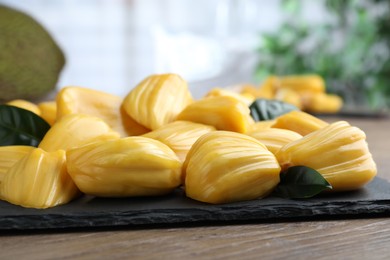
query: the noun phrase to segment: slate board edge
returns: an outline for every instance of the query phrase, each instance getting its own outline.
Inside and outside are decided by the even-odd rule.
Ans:
[[[377,177],[361,192],[355,193],[348,193],[344,197],[338,194],[334,197],[316,198],[301,201],[281,199],[271,197],[266,199],[219,205],[211,205],[186,199],[185,196],[172,196],[174,203],[165,203],[163,207],[139,209],[136,210],[122,206],[122,202],[119,203],[120,207],[112,211],[104,207],[92,210],[84,203],[88,201],[82,200],[78,201],[80,208],[76,209],[70,204],[42,211],[31,209],[25,209],[4,202],[0,218],[0,231],[7,232],[45,230],[94,229],[104,228],[108,229],[129,228],[145,228],[157,226],[163,227],[193,225],[191,226],[212,225],[219,225],[250,222],[251,223],[309,220],[337,219],[360,218],[390,216],[390,183],[384,179]],[[182,205],[176,200],[181,198]],[[14,210],[8,211],[9,206]],[[108,201],[109,205],[115,201]],[[355,197],[360,199],[350,199]]]
[[[366,216],[390,215],[390,200],[383,200],[383,201],[371,203],[365,201],[363,207],[361,202],[344,202],[334,203],[331,208],[326,204],[318,204],[316,205],[312,203],[298,207],[291,207],[291,205],[271,205],[252,208],[243,208],[238,211],[236,207],[220,207],[219,210],[203,208],[195,209],[186,209],[178,211],[175,209],[164,209],[158,210],[158,214],[153,210],[144,210],[136,212],[132,211],[109,214],[105,213],[92,215],[84,214],[58,214],[14,216],[3,217],[0,221],[0,230],[30,230],[51,229],[105,227],[136,227],[152,225],[164,225],[171,226],[175,224],[194,224],[199,225],[203,223],[229,223],[249,221],[261,223],[267,221],[289,219],[293,218],[296,219],[314,220],[319,218],[323,219],[327,217],[339,217]]]

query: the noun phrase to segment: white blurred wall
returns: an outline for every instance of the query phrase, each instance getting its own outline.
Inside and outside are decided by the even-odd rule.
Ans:
[[[149,74],[169,72],[178,73],[189,82],[195,97],[201,97],[210,87],[223,86],[252,81],[253,70],[258,58],[255,54],[255,48],[259,41],[259,33],[277,29],[283,18],[279,8],[280,0],[115,0],[0,0],[0,4],[5,4],[27,12],[44,25],[52,34],[64,51],[67,59],[67,63],[58,84],[58,88],[70,85],[84,86],[123,96],[140,81]],[[316,2],[306,0],[309,4],[309,9],[304,13],[314,21],[323,19],[324,13]]]

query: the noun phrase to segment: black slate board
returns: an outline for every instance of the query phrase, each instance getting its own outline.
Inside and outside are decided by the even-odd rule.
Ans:
[[[40,230],[101,227],[110,228],[126,226],[128,228],[148,227],[157,225],[164,226],[191,224],[199,225],[213,223],[218,224],[242,222],[248,221],[253,222],[280,221],[301,218],[307,219],[342,218],[381,216],[390,216],[390,183],[380,178],[375,178],[369,185],[358,191],[333,194],[326,194],[318,197],[305,200],[291,200],[274,197],[270,197],[263,199],[219,205],[211,205],[195,201],[185,197],[181,189],[176,190],[173,194],[153,198],[149,197],[118,199],[107,199],[84,196],[68,204],[48,209],[42,210],[23,208],[0,200],[0,230]]]

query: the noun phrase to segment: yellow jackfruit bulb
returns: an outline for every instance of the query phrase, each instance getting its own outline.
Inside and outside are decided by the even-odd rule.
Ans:
[[[8,170],[1,184],[0,194],[2,199],[16,205],[31,208],[48,208],[67,203],[79,195],[79,191],[68,174],[66,168],[66,158],[65,151],[61,150],[49,153],[39,148],[36,148],[17,162]]]
[[[301,96],[295,91],[287,88],[281,88],[277,90],[274,98],[277,100],[279,100],[293,105],[300,109],[304,108],[301,100]]]
[[[143,126],[137,122],[127,114],[122,105],[120,109],[120,114],[122,118],[122,122],[126,130],[126,132],[128,135],[129,136],[136,136],[144,134],[150,132],[150,129],[147,128]]]
[[[270,151],[274,154],[282,147],[287,144],[291,142],[299,139],[303,137],[299,134],[293,131],[284,129],[273,128],[269,128],[267,129],[252,131],[248,132],[247,134],[252,137],[264,144],[267,148]]]
[[[244,133],[248,130],[251,124],[253,124],[253,120],[250,116],[250,110],[244,103],[232,97],[226,96],[220,96],[218,97],[211,97],[198,100],[189,105],[178,115],[177,120],[191,121],[194,122],[213,126],[219,130],[225,130]]]
[[[130,92],[125,98],[123,102],[123,107],[127,114],[140,124],[149,129],[154,130],[162,126],[175,120],[178,114],[189,104],[193,101],[191,94],[188,88],[187,82],[179,76],[175,74],[163,74],[159,75],[151,75],[145,79],[133,89]]]
[[[253,123],[250,127],[247,132],[258,131],[265,129],[271,128],[274,125],[275,121],[276,120],[263,120],[265,121],[260,121]]]
[[[52,152],[60,149],[65,150],[75,147],[81,146],[92,142],[116,139],[120,137],[118,133],[114,131],[100,118],[82,114],[71,114],[62,117],[53,125],[45,135],[38,147],[46,151]]]
[[[37,105],[29,101],[20,99],[17,99],[10,101],[5,104],[8,105],[18,107],[23,109],[28,110],[34,113],[39,116],[41,115],[41,112]]]
[[[300,94],[304,94],[308,92],[313,93],[324,93],[325,91],[325,82],[323,78],[321,76],[313,74],[313,75],[309,74],[307,75],[291,75],[282,77],[278,77],[279,81],[278,82],[278,86],[282,88],[288,88],[295,91]]]
[[[320,93],[312,95],[311,95],[309,99],[307,100],[306,107],[305,109],[313,113],[336,113],[340,111],[343,105],[343,101],[342,98],[337,95],[331,94]]]
[[[40,116],[51,125],[52,125],[55,123],[57,115],[57,106],[55,101],[45,101],[47,102],[42,102],[38,104],[38,108],[40,109],[41,113],[41,115]]]
[[[185,191],[187,196],[196,200],[213,204],[247,200],[265,197],[274,189],[279,182],[280,167],[274,155],[261,143],[255,139],[246,135],[238,133],[225,131],[215,131],[204,135],[194,144],[187,156],[186,160],[183,165],[183,172],[185,175]]]
[[[278,128],[290,130],[298,133],[304,136],[312,132],[322,128],[328,125],[328,123],[303,111],[292,111],[287,113],[276,118],[275,122],[272,127],[274,128]]]
[[[206,97],[226,96],[229,96],[235,98],[248,106],[255,100],[255,97],[253,95],[241,94],[236,92],[232,90],[225,89],[219,88],[214,88],[208,92],[205,96]]]
[[[278,78],[274,76],[268,76],[270,77],[266,78],[264,82],[260,85],[259,90],[259,94],[258,98],[262,98],[273,99],[275,98],[276,89],[277,91]]]
[[[202,124],[195,123],[187,121],[176,121],[165,125],[142,136],[158,140],[170,147],[183,162],[187,154],[190,149],[197,139],[201,136],[205,134],[215,130],[215,128],[211,126]]]
[[[148,138],[135,136],[104,142],[97,142],[67,151],[67,169],[72,178],[81,191],[87,194],[105,197],[150,196],[165,194],[170,192],[181,184],[181,162],[174,152],[167,146],[159,141]]]
[[[15,145],[11,146],[0,146],[0,184],[9,168],[11,168],[14,164],[20,160],[26,155],[36,148],[32,146]]]
[[[70,86],[62,89],[57,95],[56,101],[57,103],[57,119],[61,118],[66,115],[78,113],[98,117],[105,121],[113,130],[118,132],[122,137],[129,136],[126,127],[127,114],[121,114],[121,110],[122,98],[111,94],[96,90],[80,87],[74,87]]]
[[[283,169],[297,165],[303,165],[317,170],[332,186],[334,191],[345,191],[358,189],[372,180],[375,176],[377,172],[376,166],[370,153],[367,145],[365,133],[357,127],[354,127],[343,121],[339,121],[331,124],[306,136],[301,139],[291,142],[280,149],[276,155],[280,164]]]
[[[245,95],[249,94],[255,98],[253,99],[259,98],[263,98],[270,99],[274,98],[274,88],[271,80],[266,80],[260,87],[254,86],[256,85],[246,84],[241,87],[240,93],[241,95]]]

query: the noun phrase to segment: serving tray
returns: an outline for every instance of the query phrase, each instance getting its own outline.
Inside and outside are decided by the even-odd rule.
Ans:
[[[178,189],[169,195],[158,197],[151,197],[112,199],[84,196],[68,204],[42,210],[25,208],[13,205],[0,200],[0,230],[32,230],[84,228],[116,228],[120,227],[139,228],[159,226],[227,224],[249,222],[268,222],[305,219],[343,218],[382,216],[390,216],[390,183],[385,180],[377,177],[363,189],[357,191],[322,195],[314,198],[303,200],[291,200],[271,196],[263,199],[219,205],[211,205],[195,201],[186,197],[182,189]]]

